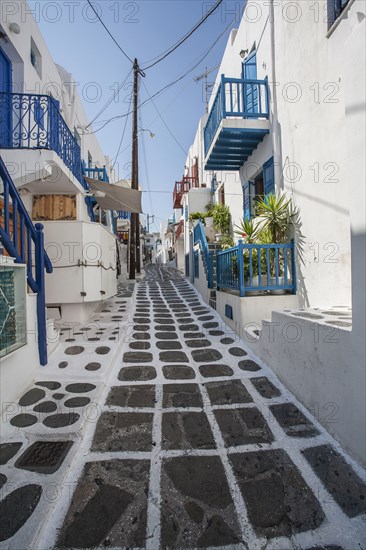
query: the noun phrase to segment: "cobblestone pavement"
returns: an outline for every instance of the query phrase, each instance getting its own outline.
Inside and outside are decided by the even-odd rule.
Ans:
[[[36,380],[16,404],[9,407],[2,421],[0,528],[1,548],[23,549],[70,548],[145,548],[153,550],[173,548],[307,549],[352,550],[365,548],[365,497],[364,472],[344,454],[339,447],[268,369],[201,299],[197,293],[176,271],[149,267],[145,281],[120,286],[117,296],[106,302],[87,325],[62,326],[62,342],[52,355],[49,366],[39,371]]]

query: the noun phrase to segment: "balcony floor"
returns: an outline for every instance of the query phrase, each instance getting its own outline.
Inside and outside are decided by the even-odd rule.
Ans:
[[[264,138],[269,132],[269,120],[243,119],[226,119],[221,122],[214,139],[206,156],[205,170],[218,170],[237,171],[253,152]]]

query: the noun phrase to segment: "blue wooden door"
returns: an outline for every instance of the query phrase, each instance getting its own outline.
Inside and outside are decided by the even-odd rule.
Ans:
[[[0,46],[0,147],[9,147],[11,143],[11,124],[12,120],[11,116],[12,110],[12,104],[10,94],[12,90],[12,63]]]
[[[248,84],[244,84],[243,90],[244,98],[244,107],[246,112],[250,114],[258,113],[258,91],[257,84],[254,83],[250,84],[246,83]],[[255,51],[249,55],[243,63],[243,79],[247,80],[256,81],[257,79],[257,68],[256,51]]]

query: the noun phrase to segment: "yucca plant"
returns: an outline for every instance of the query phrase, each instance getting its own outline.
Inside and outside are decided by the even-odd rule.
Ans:
[[[257,239],[259,235],[259,224],[252,219],[248,220],[249,219],[243,219],[240,221],[240,225],[234,225],[234,233],[242,238],[244,242],[249,244],[257,242]]]
[[[293,208],[291,203],[291,199],[288,199],[285,194],[281,195],[269,194],[262,198],[258,199],[256,209],[257,207],[257,213],[261,219],[259,223],[262,229],[269,231],[272,239],[272,242],[276,244],[283,243],[288,236],[288,231],[293,219],[298,215],[297,209]]]

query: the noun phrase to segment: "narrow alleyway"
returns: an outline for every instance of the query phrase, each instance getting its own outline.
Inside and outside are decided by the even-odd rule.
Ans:
[[[143,281],[121,285],[117,297],[106,301],[88,324],[62,327],[62,341],[32,387],[7,412],[2,423],[0,529],[1,548],[23,549],[70,548],[185,548],[314,549],[350,550],[366,548],[365,535],[366,487],[362,482],[363,472],[344,455],[338,445],[224,323],[177,271],[150,266]]]

